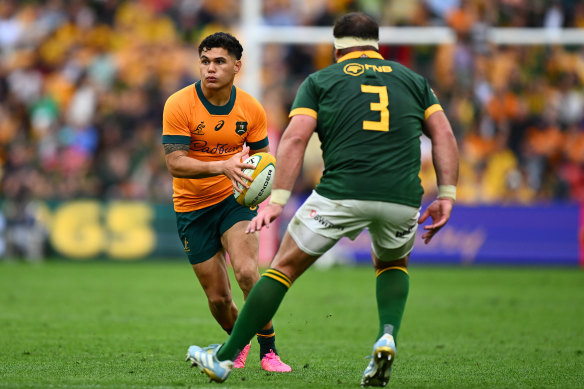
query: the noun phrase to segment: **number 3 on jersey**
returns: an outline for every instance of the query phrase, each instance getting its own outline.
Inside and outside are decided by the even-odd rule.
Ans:
[[[373,93],[379,95],[379,102],[372,102],[370,105],[370,111],[378,111],[380,114],[380,121],[371,121],[363,120],[363,130],[384,131],[389,131],[389,125],[388,94],[386,86],[361,85],[361,91],[364,93]]]

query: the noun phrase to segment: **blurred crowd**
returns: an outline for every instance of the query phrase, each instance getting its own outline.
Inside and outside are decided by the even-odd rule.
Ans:
[[[30,200],[55,201],[75,198],[134,199],[171,203],[171,178],[166,169],[160,141],[162,109],[167,96],[198,79],[196,46],[205,35],[220,30],[239,34],[242,0],[62,0],[30,1],[3,0],[0,4],[0,193],[6,219],[17,218],[27,224],[27,213],[9,210],[24,209]],[[257,0],[262,2],[262,24],[271,25],[331,26],[339,14],[359,9],[375,16],[382,26],[449,26],[458,36],[453,44],[408,46],[380,46],[383,56],[404,63],[429,79],[452,123],[461,152],[460,202],[473,203],[526,203],[560,201],[581,201],[584,197],[584,45],[493,45],[487,38],[488,27],[584,28],[584,0],[569,0]],[[265,45],[263,53],[263,94],[260,98],[267,111],[271,136],[276,140],[286,125],[288,111],[299,83],[310,73],[331,63],[332,44],[315,45]],[[315,146],[308,154],[305,168],[295,190],[302,193],[310,190],[320,177],[319,152]],[[428,198],[436,193],[428,141],[422,140],[423,164],[421,174]]]

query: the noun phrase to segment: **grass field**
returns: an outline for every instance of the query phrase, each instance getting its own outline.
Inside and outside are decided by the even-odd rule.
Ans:
[[[0,388],[170,388],[177,387],[248,388],[318,388],[359,387],[360,378],[377,331],[377,317],[374,298],[374,274],[370,268],[334,268],[327,270],[310,269],[290,290],[275,319],[280,355],[294,368],[291,374],[264,373],[259,366],[258,345],[254,340],[246,369],[234,371],[225,384],[210,384],[197,369],[189,369],[183,358],[189,344],[205,345],[226,339],[210,315],[201,289],[188,265],[182,261],[132,263],[54,261],[39,265],[0,263]],[[389,387],[410,388],[584,388],[584,271],[577,269],[422,267],[413,265],[410,270],[411,291],[400,335],[398,353]],[[241,293],[236,293],[236,302],[241,303]]]

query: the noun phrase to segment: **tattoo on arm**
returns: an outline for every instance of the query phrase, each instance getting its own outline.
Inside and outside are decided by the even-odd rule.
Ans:
[[[164,144],[164,150],[166,155],[178,150],[185,151],[189,152],[189,145],[183,144],[178,144],[173,143],[169,144]]]

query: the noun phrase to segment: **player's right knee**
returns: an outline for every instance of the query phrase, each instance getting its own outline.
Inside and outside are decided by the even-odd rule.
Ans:
[[[222,294],[224,295],[216,295],[208,296],[208,300],[209,304],[216,308],[223,308],[231,306],[232,302],[232,298],[231,295],[227,294]]]

